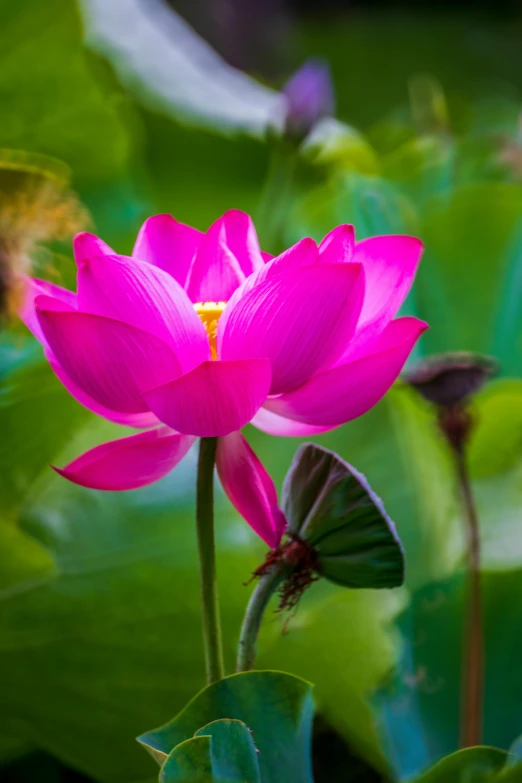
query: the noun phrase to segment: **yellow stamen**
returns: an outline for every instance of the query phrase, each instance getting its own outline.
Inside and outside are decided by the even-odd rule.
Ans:
[[[220,300],[220,302],[200,302],[193,305],[204,326],[208,336],[211,350],[212,360],[217,358],[216,342],[217,328],[219,319],[227,303]]]

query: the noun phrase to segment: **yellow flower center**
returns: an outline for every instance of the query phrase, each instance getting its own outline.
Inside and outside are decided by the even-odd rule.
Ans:
[[[202,302],[194,304],[195,309],[206,330],[209,340],[211,351],[212,359],[217,359],[216,340],[218,322],[221,315],[226,306],[226,302],[221,301],[219,302]]]

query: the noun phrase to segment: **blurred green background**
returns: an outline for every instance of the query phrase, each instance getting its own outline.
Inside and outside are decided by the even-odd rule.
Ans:
[[[359,238],[376,233],[416,233],[427,244],[422,268],[405,310],[431,322],[416,357],[446,350],[478,350],[498,357],[502,373],[475,400],[477,426],[470,449],[470,463],[479,509],[485,573],[486,651],[486,743],[507,749],[522,731],[522,675],[518,664],[522,639],[522,134],[521,127],[522,50],[515,2],[462,6],[269,2],[170,3],[233,65],[248,70],[266,89],[267,106],[286,77],[309,56],[321,55],[331,64],[337,100],[335,131],[303,149],[284,205],[280,237],[260,236],[268,252],[308,234],[318,239],[339,222],[354,222]],[[195,457],[192,453],[174,473],[150,488],[121,494],[93,492],[66,483],[49,469],[122,431],[88,413],[67,395],[46,365],[39,346],[14,322],[0,336],[0,775],[8,781],[91,779],[103,783],[144,783],[155,778],[155,765],[133,738],[172,717],[203,684],[194,523]],[[399,383],[371,413],[319,439],[364,472],[387,506],[407,549],[407,581],[401,590],[349,592],[319,583],[308,593],[284,636],[279,620],[268,618],[262,635],[259,665],[293,672],[314,681],[319,718],[315,740],[317,781],[407,780],[457,747],[462,605],[462,524],[450,458],[436,432],[431,410]],[[146,32],[157,21],[158,3],[137,3],[147,21],[134,28],[118,2],[55,0],[0,0],[0,146],[55,156],[71,167],[71,185],[89,212],[91,227],[119,252],[128,254],[143,218],[163,210],[202,229],[232,206],[259,215],[271,153],[254,83],[245,84],[240,123],[218,121],[206,108],[222,90],[207,72],[207,94],[188,89],[189,100],[169,100],[157,85],[183,85],[183,72],[170,68],[161,49],[146,65],[115,45],[131,31]],[[265,553],[218,489],[217,504],[218,563],[228,665],[231,669],[239,625],[250,589],[242,586]],[[279,486],[299,441],[271,438],[249,427],[248,437]],[[34,267],[72,288],[75,274],[69,242],[52,242],[33,252]],[[191,40],[165,26],[161,35],[165,46],[192,54]],[[193,68],[209,69],[199,52]],[[7,191],[0,199],[0,217],[10,197]]]

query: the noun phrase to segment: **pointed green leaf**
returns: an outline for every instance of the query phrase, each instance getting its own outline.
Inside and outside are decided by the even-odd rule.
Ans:
[[[243,722],[252,733],[258,753],[258,761],[262,783],[312,783],[310,748],[311,725],[313,710],[310,685],[303,680],[280,672],[262,672],[256,671],[231,676],[211,685],[199,693],[178,716],[169,723],[140,737],[139,742],[144,745],[159,763],[163,764],[173,749],[196,734],[206,733],[207,729],[221,741],[226,726],[213,723],[224,718]],[[212,759],[224,769],[225,760],[219,749],[212,752]],[[244,761],[244,743],[242,743],[241,756]],[[209,730],[208,723],[214,724]]]
[[[319,572],[329,580],[347,587],[362,588],[396,587],[404,581],[404,553],[394,525],[388,516],[380,499],[372,490],[364,476],[334,453],[313,444],[305,444],[298,449],[285,480],[283,491],[283,506],[289,525],[289,531],[313,546],[319,556]]]

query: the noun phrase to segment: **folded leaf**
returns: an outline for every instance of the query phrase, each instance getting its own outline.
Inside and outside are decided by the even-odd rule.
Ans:
[[[319,557],[318,571],[329,580],[348,587],[363,588],[396,587],[404,581],[404,553],[394,525],[388,516],[380,499],[371,489],[364,476],[334,453],[313,444],[305,444],[297,452],[284,484],[283,495],[283,508],[289,524],[289,532],[303,539],[315,549]]]
[[[250,730],[240,721],[222,719],[211,723],[197,731],[194,737],[179,744],[170,753],[161,770],[160,783],[212,783],[261,783],[257,752]]]
[[[235,778],[229,776],[239,769],[244,776],[236,779],[242,783],[312,783],[310,739],[313,710],[310,685],[303,680],[284,673],[255,671],[231,676],[211,685],[199,693],[178,716],[169,723],[138,738],[140,742],[163,767],[162,780],[166,783],[185,779],[173,775],[197,762],[202,764],[202,772],[208,776],[209,772],[220,777],[201,778],[203,783],[208,779],[235,783]],[[235,724],[240,721],[248,727],[255,742],[260,775],[257,779],[253,776],[254,768],[251,752],[252,748],[242,729]],[[217,742],[206,743],[202,741],[207,735],[215,738]],[[191,746],[190,741],[197,733],[199,742]],[[227,743],[232,743],[233,751],[227,750]]]

